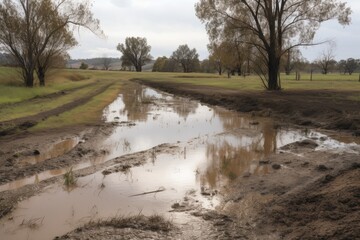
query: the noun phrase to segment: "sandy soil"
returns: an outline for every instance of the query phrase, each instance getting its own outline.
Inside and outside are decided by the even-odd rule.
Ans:
[[[231,186],[221,190],[223,201],[216,211],[208,211],[196,205],[196,201],[188,195],[179,206],[174,206],[174,210],[186,215],[187,222],[174,221],[170,231],[152,230],[129,226],[120,229],[113,226],[86,226],[63,236],[61,239],[116,239],[121,233],[125,239],[357,239],[360,235],[360,166],[359,147],[354,147],[353,152],[315,151],[316,143],[308,141],[285,146],[272,156],[261,160],[260,164],[268,165],[271,170],[268,174],[261,176],[246,173],[235,180]],[[255,115],[274,117],[283,120],[280,122],[340,131],[358,136],[360,127],[360,102],[345,100],[334,100],[333,96],[342,96],[347,93],[325,91],[321,92],[290,92],[272,93],[266,92],[255,95],[251,93],[239,93],[235,91],[184,85],[145,83],[162,90],[199,100],[209,104],[220,105],[242,112],[251,112]],[[95,142],[112,132],[112,126],[107,123],[90,127],[84,126],[38,133],[34,135],[24,132],[15,136],[7,136],[0,138],[0,183],[3,184],[48,170],[68,167],[105,153],[93,148]],[[59,157],[34,165],[20,165],[21,158],[31,155],[53,141],[75,136],[85,140],[69,152]],[[17,190],[2,192],[0,196],[0,218],[6,217],[16,206],[17,202],[35,195],[51,183],[62,180],[60,175],[34,185],[28,185]],[[154,149],[121,157],[93,167],[75,171],[76,176],[85,176],[101,169],[108,171],[121,171],[133,166],[143,164]],[[156,151],[170,152],[177,148],[165,144],[157,147]]]

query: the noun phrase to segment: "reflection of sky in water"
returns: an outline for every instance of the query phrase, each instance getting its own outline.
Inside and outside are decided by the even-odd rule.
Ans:
[[[103,161],[126,154],[148,149],[163,143],[179,143],[180,147],[176,154],[157,154],[155,160],[142,166],[132,168],[128,173],[115,173],[104,177],[100,172],[78,179],[78,187],[69,193],[57,184],[51,186],[43,193],[22,202],[12,215],[15,220],[8,222],[0,221],[0,235],[6,239],[42,239],[49,239],[69,231],[91,220],[119,215],[124,216],[142,213],[146,214],[161,213],[168,214],[172,204],[181,201],[188,191],[195,190],[197,199],[206,207],[211,208],[217,204],[219,198],[207,198],[200,195],[200,190],[203,186],[210,191],[219,190],[228,183],[245,173],[258,174],[266,174],[272,169],[267,165],[259,165],[258,161],[272,153],[278,148],[287,144],[310,137],[317,138],[319,143],[325,143],[320,147],[339,146],[343,144],[330,139],[321,142],[322,135],[314,132],[306,133],[295,130],[275,130],[269,120],[248,118],[234,112],[215,107],[211,108],[189,100],[173,97],[135,84],[124,88],[119,98],[104,111],[104,117],[107,122],[131,121],[137,125],[130,127],[123,125],[115,128],[114,133],[96,148],[107,148],[110,152]],[[46,218],[39,229],[31,230],[18,227],[24,219],[37,219]],[[135,197],[129,196],[159,189],[166,188],[164,192]],[[17,229],[15,236],[9,231]],[[88,165],[74,167],[77,169]],[[34,181],[40,180],[38,175]],[[64,173],[59,170],[56,174]]]

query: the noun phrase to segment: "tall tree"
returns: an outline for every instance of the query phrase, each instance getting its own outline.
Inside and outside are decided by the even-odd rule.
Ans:
[[[107,57],[105,54],[102,59],[102,61],[103,69],[107,71],[108,69],[109,71],[112,61],[112,59]]]
[[[45,86],[45,82],[47,72],[52,68],[56,67],[60,67],[64,61],[69,58],[67,51],[73,47],[77,45],[77,41],[74,38],[72,33],[67,29],[65,28],[55,33],[52,38],[50,38],[48,43],[45,49],[40,53],[38,53],[39,49],[36,47],[35,51],[38,55],[36,65],[36,73],[39,80],[40,86]],[[38,47],[40,45],[35,45]]]
[[[12,55],[17,62],[22,71],[23,78],[26,86],[32,87],[34,83],[34,71],[40,59],[44,59],[44,55],[48,55],[49,49],[53,48],[52,44],[58,40],[59,32],[66,33],[65,35],[70,35],[70,26],[79,27],[85,27],[100,36],[104,35],[99,26],[99,21],[93,17],[91,10],[91,2],[83,0],[63,0],[59,1],[51,0],[3,0],[0,4],[0,44],[1,48]]]
[[[297,66],[302,60],[302,55],[299,49],[295,48],[291,49],[290,49],[283,55],[282,62],[283,63],[286,75],[290,75],[291,73]]]
[[[330,47],[322,52],[320,56],[315,62],[315,63],[321,70],[323,74],[328,74],[331,69],[336,65],[336,63],[334,55],[334,48],[330,46]]]
[[[151,46],[147,44],[147,40],[146,38],[136,37],[127,37],[125,40],[125,44],[118,44],[117,49],[119,51],[123,54],[121,58],[122,61],[129,62],[134,66],[137,72],[141,72],[142,71],[142,67],[147,63],[152,60],[152,56],[150,55],[151,47]]]
[[[227,28],[231,28],[245,36],[244,43],[253,46],[257,51],[257,57],[258,73],[262,78],[265,87],[269,90],[280,90],[281,86],[279,76],[280,62],[281,56],[290,49],[300,46],[307,46],[313,44],[313,38],[321,23],[331,19],[337,18],[340,24],[349,24],[351,11],[344,3],[338,0],[201,0],[196,5],[196,12],[198,17],[205,23],[211,41],[215,41],[221,38]]]
[[[347,60],[343,60],[339,61],[338,66],[339,64],[339,68],[341,68],[344,73],[344,74],[349,73],[347,74],[352,75],[356,69],[360,66],[360,59],[348,58]]]
[[[177,50],[174,51],[171,57],[171,59],[172,59],[179,63],[183,69],[184,72],[186,73],[195,71],[198,66],[199,68],[199,56],[195,48],[191,49],[189,48],[187,44],[183,45],[180,45]]]

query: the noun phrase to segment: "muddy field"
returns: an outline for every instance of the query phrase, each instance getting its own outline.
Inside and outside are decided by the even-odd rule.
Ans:
[[[256,96],[232,91],[182,85],[166,84],[159,85],[147,82],[151,86],[175,94],[192,98],[181,98],[133,83],[126,84],[116,101],[105,110],[103,123],[96,126],[86,126],[32,134],[25,132],[0,138],[0,239],[235,239],[357,239],[360,235],[360,141],[358,137],[360,124],[359,102],[337,99],[342,93],[324,91],[310,94],[303,92],[263,93]],[[65,187],[63,174],[73,173],[76,180],[74,185]]]

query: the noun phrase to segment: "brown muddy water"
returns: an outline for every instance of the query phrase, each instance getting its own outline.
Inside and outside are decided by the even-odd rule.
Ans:
[[[246,173],[257,174],[266,174],[272,171],[267,165],[259,165],[259,160],[277,151],[279,147],[300,140],[311,138],[320,144],[319,150],[339,151],[351,151],[356,143],[343,143],[314,131],[303,131],[292,129],[274,129],[271,119],[258,119],[220,108],[206,106],[194,101],[169,95],[137,84],[129,84],[124,87],[117,100],[104,110],[104,121],[117,123],[112,134],[93,148],[105,150],[106,154],[100,158],[78,165],[73,168],[79,169],[104,162],[116,157],[149,149],[161,144],[168,143],[178,147],[171,153],[155,153],[145,165],[132,168],[125,172],[119,172],[104,176],[101,171],[88,176],[79,178],[75,188],[68,189],[60,182],[49,186],[41,193],[19,203],[15,211],[5,219],[0,220],[0,239],[50,239],[70,231],[90,221],[117,216],[127,216],[139,214],[161,214],[171,219],[179,218],[178,214],[170,212],[172,204],[182,202],[185,196],[192,197],[201,208],[215,209],[221,201],[221,192],[230,182]],[[30,184],[36,183],[47,178],[64,174],[65,169],[50,171],[22,180],[0,186],[0,191],[11,190]],[[156,193],[142,195],[138,194],[160,190]],[[27,164],[34,164],[38,160],[30,159]],[[78,139],[70,145],[79,143]]]

